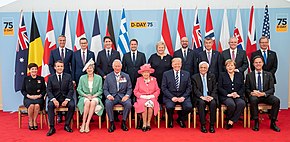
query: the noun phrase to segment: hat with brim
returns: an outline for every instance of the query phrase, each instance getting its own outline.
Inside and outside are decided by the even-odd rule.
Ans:
[[[138,71],[139,74],[141,74],[145,71],[149,71],[150,75],[152,72],[153,74],[155,70],[153,68],[152,69],[150,64],[145,64],[143,65],[142,65]]]
[[[95,63],[92,58],[86,63],[86,64],[83,69],[82,71],[85,72],[87,68],[91,65],[95,65],[93,64]]]

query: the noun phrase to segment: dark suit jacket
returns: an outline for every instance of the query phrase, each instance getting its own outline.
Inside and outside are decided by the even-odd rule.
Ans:
[[[203,96],[203,84],[202,79],[200,74],[198,74],[200,73],[196,74],[191,77],[192,81],[193,89],[193,93],[194,99],[200,99],[201,96]],[[211,73],[207,73],[207,80],[208,96],[211,96],[218,101],[217,90],[217,85],[215,77],[215,75]]]
[[[235,72],[233,82],[230,78],[229,74],[226,72],[222,72],[220,75],[218,83],[219,98],[222,103],[225,99],[230,98],[227,95],[233,92],[238,92],[236,93],[241,96],[239,97],[242,99],[244,99],[244,92],[245,88],[244,85],[243,74],[239,72]]]
[[[210,65],[209,66],[208,73],[213,73],[215,76],[217,82],[218,80],[218,78],[221,71],[222,73],[222,67],[221,56],[219,52],[214,50],[212,50],[211,61]],[[203,51],[199,53],[199,57],[198,59],[199,63],[203,61],[207,61],[205,62],[209,63],[207,56],[207,51]]]
[[[274,81],[273,77],[271,73],[266,71],[264,71],[262,72],[263,84],[263,93],[264,91],[266,93],[266,97],[270,95],[274,95],[275,90],[274,87]],[[252,91],[253,93],[253,90],[258,90],[258,88],[256,86],[256,80],[255,71],[250,72],[252,73],[247,74],[246,79],[245,87],[246,89],[247,96],[249,96]]]
[[[96,65],[97,73],[103,77],[107,75],[108,74],[113,71],[112,64],[115,59],[120,59],[120,53],[117,51],[112,49],[111,52],[111,56],[109,61],[106,54],[106,50],[104,48],[103,50],[99,52],[97,56],[97,60]]]
[[[239,71],[239,72],[244,73],[244,72],[248,67],[249,66],[247,58],[246,53],[244,50],[237,48],[237,52],[235,60],[236,64],[236,69],[240,70]],[[222,51],[222,64],[224,68],[223,67],[224,72],[226,72],[225,65],[225,61],[232,58],[231,57],[230,49],[229,49]]]
[[[65,48],[64,50],[65,54],[65,57],[63,61],[64,63],[64,72],[70,74],[71,74],[71,67],[73,55],[73,51],[69,49]],[[54,64],[56,61],[61,60],[61,54],[60,56],[59,48],[57,48],[53,50],[50,53],[49,66],[49,70],[51,74],[54,74],[55,73]]]
[[[86,74],[86,70],[85,72],[82,71],[84,67],[84,66],[81,55],[82,53],[81,54],[82,50],[81,52],[82,49],[80,49],[75,52],[74,52],[73,56],[72,65],[72,79],[77,83],[79,82],[79,78],[84,74]],[[86,64],[92,57],[93,61],[95,61],[95,57],[94,52],[87,50],[86,60]]]
[[[189,72],[182,70],[180,72],[180,83],[178,91],[175,84],[175,80],[174,71],[172,70],[170,70],[163,73],[163,76],[161,88],[164,94],[163,97],[163,102],[165,103],[169,101],[174,97],[183,97],[186,99],[190,99],[190,95],[192,88],[190,76]]]
[[[122,99],[125,95],[129,95],[129,97],[131,96],[132,92],[132,86],[129,75],[123,72],[121,72],[120,77],[121,80],[123,80],[123,82],[120,82],[119,85],[119,90],[117,90],[117,83],[116,79],[115,74],[116,73],[112,72],[108,74],[104,82],[103,88],[103,92],[106,98],[107,98],[108,95],[112,95],[114,98],[117,95],[121,97]]]
[[[52,98],[56,98],[59,101],[64,101],[66,99],[73,99],[74,90],[72,80],[71,75],[66,73],[63,73],[62,78],[62,82],[61,87],[58,81],[57,75],[55,74],[49,76],[47,86],[47,92],[49,102]]]
[[[131,52],[127,52],[129,53],[124,54],[122,62],[123,67],[122,70],[130,76],[133,87],[133,88],[135,87],[137,78],[140,77],[140,74],[138,74],[138,70],[140,69],[140,66],[144,65],[146,62],[145,54],[141,52],[137,51],[137,57],[135,63],[135,65],[133,62],[131,56]]]
[[[198,73],[198,67],[197,63],[198,58],[196,54],[192,49],[188,49],[187,54],[187,58],[185,61],[183,57],[182,49],[180,49],[176,51],[175,50],[173,58],[178,57],[182,59],[182,70],[188,71],[190,74],[191,75],[196,74],[194,73]]]
[[[267,64],[264,63],[263,68],[264,71],[271,72],[273,76],[274,80],[275,85],[276,83],[276,79],[275,74],[277,70],[278,62],[278,61],[277,57],[276,52],[269,50],[267,50]],[[261,50],[258,50],[254,52],[251,55],[251,61],[250,59],[251,65],[251,70],[254,71],[255,69],[253,65],[253,58],[256,56],[262,56],[260,57],[264,58],[262,54]]]

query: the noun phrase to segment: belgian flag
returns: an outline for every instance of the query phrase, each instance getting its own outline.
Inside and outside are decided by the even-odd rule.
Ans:
[[[41,71],[43,54],[44,51],[42,42],[37,25],[34,14],[34,12],[32,12],[32,20],[31,25],[30,38],[29,49],[28,64],[32,63],[36,63],[38,66],[38,73],[39,77],[41,75]]]

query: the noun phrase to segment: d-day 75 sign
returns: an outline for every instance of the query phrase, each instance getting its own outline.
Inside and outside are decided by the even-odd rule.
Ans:
[[[13,17],[3,17],[2,19],[2,23],[3,35],[6,36],[13,36],[14,34],[14,21]]]
[[[277,14],[276,15],[276,32],[287,32],[288,30],[288,14],[286,13],[279,13]]]

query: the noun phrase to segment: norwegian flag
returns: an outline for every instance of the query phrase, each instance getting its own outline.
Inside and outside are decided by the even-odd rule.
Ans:
[[[190,48],[195,49],[201,51],[202,51],[202,38],[200,30],[200,26],[198,18],[198,10],[196,7],[195,14],[194,23],[193,27],[192,36],[192,47]]]
[[[186,34],[184,24],[182,13],[182,10],[180,6],[180,8],[178,20],[177,33],[176,38],[175,51],[181,48],[181,42],[180,44],[181,38],[186,37]]]
[[[52,50],[56,48],[56,42],[55,38],[54,29],[51,17],[50,11],[48,11],[48,16],[47,27],[45,41],[44,45],[44,49],[42,65],[42,69],[41,76],[44,77],[45,81],[47,82],[50,74],[49,67],[49,61],[51,49]]]
[[[242,24],[241,20],[240,9],[237,9],[236,22],[235,24],[234,35],[232,35],[238,39],[238,44],[237,48],[244,49],[243,34]]]
[[[16,48],[16,52],[15,67],[14,82],[14,86],[15,92],[19,91],[21,90],[24,77],[27,75],[28,54],[29,41],[28,38],[25,24],[24,19],[23,13],[21,10],[20,17],[19,27],[18,34],[18,38]]]
[[[81,12],[79,9],[77,21],[76,33],[75,40],[74,51],[75,51],[81,48],[79,42],[80,39],[84,37],[84,38],[86,37],[84,27],[84,25],[82,19]]]
[[[249,26],[247,40],[247,45],[246,52],[248,60],[249,63],[249,59],[251,59],[251,53],[257,50],[256,43],[256,34],[254,14],[254,6],[251,7],[250,15]],[[249,64],[248,71],[249,72],[251,71],[250,66],[250,64]]]
[[[206,22],[205,37],[206,38],[210,37],[211,38],[213,39],[213,44],[214,42],[212,49],[215,50],[216,50],[216,45],[214,31],[212,23],[212,20],[210,12],[210,7],[208,7],[207,11]]]
[[[164,41],[167,48],[166,47],[165,52],[171,54],[169,55],[173,56],[174,51],[173,49],[171,37],[169,28],[168,23],[166,11],[164,8],[163,16],[162,25],[161,40],[162,41]]]
[[[268,5],[266,5],[265,8],[264,19],[262,32],[262,36],[263,36],[267,37],[269,41],[269,45],[268,49],[270,49],[270,27],[269,18]]]

